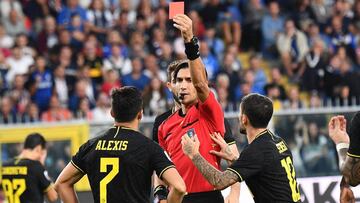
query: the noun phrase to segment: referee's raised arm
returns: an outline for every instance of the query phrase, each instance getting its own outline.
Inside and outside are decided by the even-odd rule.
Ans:
[[[199,43],[197,38],[193,34],[192,25],[193,27],[192,21],[189,17],[183,14],[178,14],[173,19],[174,23],[174,27],[180,30],[185,43],[185,52],[189,60],[189,64],[191,77],[192,82],[196,90],[198,97],[201,102],[204,102],[207,98],[209,96],[210,90],[208,86],[208,80],[206,74],[205,67],[200,57],[199,48]]]

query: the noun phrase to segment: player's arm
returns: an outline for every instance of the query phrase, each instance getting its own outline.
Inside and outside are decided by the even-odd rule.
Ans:
[[[184,196],[186,193],[186,187],[184,182],[182,178],[178,172],[175,168],[169,168],[161,176],[165,183],[170,186],[170,190],[167,198],[167,202],[170,203],[181,203]]]
[[[187,57],[190,61],[189,63],[192,82],[197,92],[198,97],[202,103],[207,99],[208,95],[209,97],[210,90],[208,86],[208,82],[205,70],[205,67],[200,57],[199,50],[199,46],[197,42],[193,42],[192,40],[194,36],[193,34],[192,21],[189,17],[183,14],[179,14],[174,17],[173,21],[175,22],[174,27],[180,30],[185,43],[185,50]]]
[[[196,135],[194,137],[194,141],[186,135],[185,134],[182,138],[182,147],[185,154],[191,159],[194,164],[202,174],[209,182],[212,185],[217,189],[221,190],[239,181],[239,176],[232,172],[228,170],[222,172],[218,170],[209,163],[200,155],[199,151],[199,147],[200,143]]]
[[[45,191],[46,196],[47,198],[50,202],[54,202],[58,199],[58,195],[53,186],[49,186],[51,187]]]
[[[74,184],[80,180],[84,175],[84,173],[75,167],[73,164],[69,163],[63,170],[56,181],[55,186],[56,191],[58,192],[63,203],[77,203],[78,199],[74,188]]]

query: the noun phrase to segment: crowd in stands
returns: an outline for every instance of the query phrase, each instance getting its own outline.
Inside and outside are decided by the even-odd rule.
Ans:
[[[144,108],[147,115],[155,115],[163,112],[172,105],[172,96],[165,86],[167,65],[173,60],[185,58],[183,41],[178,30],[173,27],[172,21],[168,19],[168,0],[0,0],[0,123],[15,123],[45,121],[58,121],[76,118],[99,121],[110,120],[109,113],[110,104],[109,95],[112,88],[128,85],[136,86],[143,91],[145,104]],[[308,107],[316,108],[325,105],[355,105],[360,103],[360,0],[213,0],[185,1],[186,11],[193,21],[194,33],[200,40],[200,53],[207,70],[211,85],[225,111],[237,111],[240,98],[251,92],[268,95],[275,102],[275,109],[294,109]]]

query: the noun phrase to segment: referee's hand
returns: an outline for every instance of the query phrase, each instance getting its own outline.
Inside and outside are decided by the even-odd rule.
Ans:
[[[174,27],[180,30],[183,38],[185,42],[186,43],[190,42],[193,37],[193,27],[192,29],[193,24],[191,19],[187,16],[183,14],[177,14],[179,15],[175,15],[173,19],[174,23]]]
[[[182,136],[182,142],[181,140],[182,147],[184,154],[188,156],[191,160],[196,154],[199,154],[199,149],[200,143],[196,134],[191,138],[187,135],[189,134],[186,134]]]

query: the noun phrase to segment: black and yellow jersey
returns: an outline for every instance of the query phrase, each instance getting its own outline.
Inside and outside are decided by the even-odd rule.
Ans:
[[[81,172],[88,175],[89,180],[95,202],[105,202],[109,203],[114,202],[150,202],[151,178],[154,170],[161,179],[163,173],[168,169],[174,167],[173,164],[160,146],[140,133],[125,127],[113,127],[99,137],[90,140],[86,143],[82,145],[76,155],[72,159],[71,163]]]
[[[14,159],[2,165],[1,172],[2,178],[1,182],[5,197],[9,203],[44,203],[44,194],[52,187],[52,183],[49,177],[47,172],[43,166],[40,162],[28,159]]]
[[[252,194],[256,203],[265,203],[300,202],[300,194],[296,178],[292,155],[288,147],[283,139],[273,134],[269,131],[265,130],[256,137],[251,144],[248,145],[241,153],[239,159],[232,164],[227,170],[233,172],[238,176],[240,181],[245,181]]]

